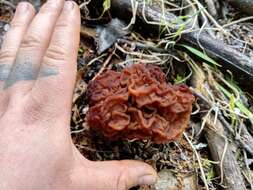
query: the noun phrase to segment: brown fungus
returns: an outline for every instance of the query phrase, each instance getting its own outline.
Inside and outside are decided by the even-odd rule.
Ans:
[[[88,125],[93,129],[100,132],[105,136],[113,140],[120,139],[150,139],[157,143],[167,142],[175,140],[179,138],[188,125],[192,108],[194,97],[186,85],[181,85],[174,86],[170,84],[166,83],[165,75],[159,67],[151,65],[136,64],[127,68],[126,68],[121,72],[112,71],[110,70],[103,73],[88,85],[88,89],[87,94],[89,102],[90,108],[88,112],[87,119]]]

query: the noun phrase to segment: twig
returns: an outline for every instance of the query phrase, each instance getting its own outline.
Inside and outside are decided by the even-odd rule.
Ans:
[[[87,65],[88,66],[92,65],[93,63],[106,56],[106,54],[103,54],[91,60]]]
[[[216,17],[218,13],[217,12],[214,1],[212,0],[205,0],[205,1],[207,5],[208,10],[213,17]]]
[[[167,55],[172,57],[178,61],[181,62],[182,62],[184,61],[180,59],[178,53],[176,51],[163,49],[164,48],[159,48],[154,46],[145,44],[140,42],[135,42],[137,41],[133,42],[125,39],[118,39],[118,43],[125,43],[131,45],[135,45],[137,49],[148,50],[152,51],[153,52],[157,52],[162,54],[160,55]]]
[[[207,141],[213,158],[216,161],[220,161],[220,167],[216,170],[218,170],[220,174],[222,179],[229,190],[246,190],[246,186],[245,186],[241,172],[235,156],[231,149],[231,145],[227,142],[226,138],[226,134],[224,132],[222,124],[218,120],[216,124],[213,123],[213,118],[209,118],[211,119],[207,122],[207,127],[205,128]]]
[[[244,150],[243,152],[244,160],[246,167],[246,168],[248,175],[243,172],[245,179],[247,180],[251,187],[251,190],[253,190],[253,177],[251,174],[250,176],[251,170],[247,161],[247,154]]]
[[[244,124],[242,128],[242,133],[240,138],[235,138],[235,139],[239,144],[240,146],[246,150],[253,156],[253,138],[247,130],[246,126]],[[226,128],[229,133],[235,136],[235,132],[231,126],[226,120],[223,116],[220,110],[218,113],[218,118],[222,123],[225,128]],[[194,88],[191,87],[190,89],[196,97],[197,96],[201,101],[205,102],[205,105],[208,105],[210,108],[213,107],[215,106],[201,94],[197,92]]]
[[[198,0],[192,0],[198,5],[200,10],[204,10],[203,11],[205,14],[216,27],[220,29],[220,31],[224,33],[225,34],[227,34],[227,30],[226,32],[223,27],[212,17],[213,16],[208,13],[208,12]]]
[[[109,64],[111,60],[113,55],[114,55],[115,51],[115,48],[109,55],[107,58],[104,62],[100,70],[99,71],[92,80],[94,80],[102,73],[103,73],[106,68]]]
[[[253,19],[253,16],[249,16],[249,17],[242,18],[235,21],[233,21],[227,24],[225,24],[221,27],[225,28],[230,26],[233,25],[243,22],[248,21]]]
[[[84,2],[83,3],[79,5],[80,10],[81,9],[86,6],[92,1],[90,0],[84,0]]]
[[[201,33],[201,35],[197,32],[182,34],[181,38],[182,42],[190,44],[191,46],[195,46],[199,47],[199,43],[204,48],[208,56],[221,61],[219,62],[222,66],[222,70],[225,72],[230,69],[234,74],[234,78],[239,82],[242,87],[249,90],[249,92],[252,92],[252,88],[253,78],[253,60],[237,51],[226,45],[222,42],[212,38],[205,33]],[[139,5],[137,12],[137,16],[145,25],[151,24],[154,26],[149,29],[157,31],[162,26],[163,26],[169,29],[174,33],[178,30],[184,25],[188,27],[185,22],[179,21],[180,19],[173,14],[166,12],[165,16],[162,13],[162,9],[158,7],[145,5],[145,3]],[[129,19],[129,14],[131,14],[131,4],[130,0],[112,0],[112,13],[117,16],[124,19],[124,18]],[[165,22],[162,25],[161,21]],[[177,22],[175,25],[175,20]],[[221,26],[218,27],[222,28]]]
[[[127,24],[129,25],[125,27],[124,30],[129,30],[130,27],[135,24],[136,20],[136,15],[139,3],[140,2],[131,0],[132,8],[132,14],[133,12],[132,18],[129,24]]]
[[[207,181],[203,167],[201,162],[201,158],[197,151],[196,150],[194,146],[186,133],[183,133],[184,136],[187,141],[190,145],[196,156],[199,166],[203,182],[204,182],[206,190],[210,190],[209,189]]]

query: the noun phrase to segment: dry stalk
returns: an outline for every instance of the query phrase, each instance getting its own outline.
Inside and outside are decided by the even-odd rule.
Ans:
[[[189,138],[187,134],[185,133],[183,133],[184,136],[187,141],[191,147],[197,159],[199,166],[201,174],[202,179],[205,185],[206,190],[209,190],[209,188],[205,174],[202,164],[201,160],[201,156],[199,155],[192,142]]]

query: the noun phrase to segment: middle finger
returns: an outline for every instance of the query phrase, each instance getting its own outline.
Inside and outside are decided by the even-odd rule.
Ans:
[[[31,89],[34,82],[37,78],[38,73],[41,61],[48,46],[57,20],[60,14],[64,4],[64,0],[48,0],[35,17],[32,22],[28,29],[26,34],[21,44],[12,69],[10,73],[8,78],[5,83],[5,88],[10,92],[10,96],[23,95]]]

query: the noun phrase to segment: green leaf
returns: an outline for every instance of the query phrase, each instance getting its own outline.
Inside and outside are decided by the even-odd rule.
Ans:
[[[236,120],[236,116],[234,112],[236,106],[235,105],[235,101],[236,103],[234,94],[231,94],[230,98],[229,107],[231,111],[230,118],[231,116],[232,126],[235,126]]]
[[[111,0],[104,0],[103,5],[104,11],[103,9],[103,14],[110,9],[111,5]]]
[[[182,76],[178,74],[177,74],[176,78],[174,80],[174,84],[179,84],[183,82],[185,77],[186,76]]]
[[[192,70],[190,70],[190,72],[188,76],[185,76],[185,74],[181,75],[178,74],[174,80],[174,84],[181,84],[186,82],[192,75]]]
[[[208,62],[216,66],[222,67],[221,66],[220,64],[219,64],[214,60],[202,52],[194,48],[187,45],[181,44],[183,45],[179,45],[185,48],[190,51],[190,52],[194,54],[202,59],[203,59]]]
[[[111,0],[104,0],[103,3],[103,11],[99,18],[97,19],[100,19],[104,16],[105,12],[109,10],[111,6]]]
[[[214,167],[212,162],[206,159],[204,159],[203,164],[204,169],[205,167],[206,173],[206,178],[208,183],[209,183],[215,178],[215,174]]]
[[[179,29],[175,32],[173,39],[174,40],[177,38],[175,37],[181,36],[182,33],[185,28],[185,25],[181,25]]]
[[[253,124],[253,114],[246,106],[245,107],[241,101],[235,101],[235,104],[238,109],[244,114],[248,117],[252,124]],[[222,86],[218,84],[219,89],[223,92],[223,94],[229,98],[233,95]]]

